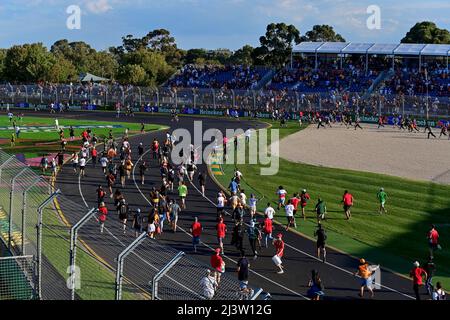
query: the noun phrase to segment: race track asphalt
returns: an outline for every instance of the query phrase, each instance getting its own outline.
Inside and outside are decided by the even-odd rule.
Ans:
[[[271,259],[275,252],[272,246],[263,250],[255,262],[250,258],[251,270],[249,282],[252,286],[262,288],[276,300],[305,300],[310,273],[314,269],[319,271],[325,287],[326,300],[339,300],[360,299],[358,296],[360,280],[353,275],[359,263],[355,258],[330,249],[327,250],[327,263],[322,263],[315,258],[316,244],[312,241],[292,232],[285,232],[281,226],[275,225],[275,234],[282,232],[286,243],[285,256],[283,260],[286,272],[279,276]],[[217,247],[215,226],[216,212],[214,204],[219,187],[208,177],[206,187],[206,197],[202,196],[195,185],[188,185],[189,191],[187,202],[187,210],[183,211],[179,218],[179,226],[184,230],[188,231],[195,215],[203,225],[202,246],[197,253],[192,252],[192,237],[181,230],[174,234],[165,225],[165,232],[157,239],[160,243],[181,251],[208,265],[213,248]],[[67,117],[82,120],[116,121],[155,124],[171,127],[170,131],[179,128],[184,128],[192,132],[194,127],[194,121],[203,120],[203,130],[214,128],[221,130],[241,128],[245,130],[250,127],[256,129],[265,127],[264,123],[253,121],[240,121],[209,117],[205,118],[181,117],[179,123],[171,122],[170,116],[160,115],[148,115],[138,114],[132,118],[121,117],[118,121],[113,113],[93,112],[71,112],[57,117]],[[95,252],[111,266],[115,266],[118,254],[135,239],[131,231],[125,236],[121,231],[121,226],[116,216],[112,201],[108,197],[107,204],[111,213],[105,225],[108,231],[100,235],[98,226],[93,222],[79,235]],[[80,180],[74,175],[69,163],[58,176],[57,185],[65,196],[76,202],[85,204],[87,208],[97,207],[96,189],[100,183],[106,188],[104,176],[99,166],[95,169],[89,164],[86,168],[87,177]],[[145,187],[140,185],[140,178],[136,176],[136,183],[131,179],[122,191],[132,209],[141,208],[145,215],[150,208],[147,198],[152,187],[159,187],[161,183],[158,163],[151,161],[151,168],[147,171]],[[382,289],[375,291],[375,300],[409,300],[413,298],[412,281],[382,268]],[[235,271],[235,262],[239,257],[238,251],[230,245],[232,225],[229,216],[225,221],[229,231],[225,240],[225,261],[227,265],[226,272],[237,278]],[[129,138],[133,149],[133,163],[138,166],[137,144],[143,142],[147,151],[154,137],[164,141],[165,132],[155,132]],[[72,224],[80,218],[83,213],[65,216]],[[206,164],[198,165],[200,171],[207,172]],[[246,252],[250,254],[249,242],[245,241]],[[135,270],[128,273],[145,273],[145,270]],[[145,160],[150,162],[150,155],[146,154]],[[49,115],[40,112],[32,115]],[[64,213],[64,203],[60,203],[61,207]],[[193,184],[197,184],[196,177]]]

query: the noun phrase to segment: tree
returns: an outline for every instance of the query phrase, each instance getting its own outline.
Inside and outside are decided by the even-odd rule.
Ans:
[[[146,80],[149,85],[155,85],[160,84],[166,81],[175,71],[175,69],[169,65],[167,63],[163,54],[153,51],[149,49],[141,49],[141,50],[125,54],[123,58],[123,65],[134,65],[139,66],[146,72],[147,76]]]
[[[403,43],[413,43],[436,44],[450,44],[450,34],[449,30],[443,29],[438,28],[435,23],[429,21],[417,22],[409,31],[408,31],[406,35],[401,41]]]
[[[123,83],[141,86],[145,86],[148,85],[148,80],[146,72],[141,66],[133,64],[129,64],[121,67],[119,73],[119,78]]]
[[[44,47],[42,43],[36,43],[32,44],[27,44],[20,46],[13,46],[7,51],[4,62],[5,72],[5,77],[9,80],[23,82],[33,82],[43,80],[48,80],[50,70],[56,62],[55,57]]]
[[[3,79],[4,77],[5,62],[6,52],[7,54],[7,49],[0,49],[0,79]]]
[[[253,65],[253,53],[255,49],[251,46],[250,45],[246,45],[241,48],[235,51],[231,58],[230,57],[230,62],[231,64],[242,65]]]
[[[78,77],[77,71],[74,65],[68,60],[61,56],[59,57],[54,57],[54,62],[51,67],[48,71],[46,78],[47,81],[54,83],[67,83],[72,81],[76,81]]]
[[[302,43],[303,41],[320,42],[345,42],[346,40],[339,34],[335,33],[332,26],[326,25],[314,25],[312,29],[305,34],[305,36],[301,37]]]
[[[279,68],[283,67],[290,57],[293,49],[293,44],[296,45],[301,42],[300,32],[294,25],[287,25],[284,23],[273,23],[268,25],[265,36],[260,37],[260,49],[255,52],[258,56],[256,56],[256,60],[262,60],[267,65],[271,65]]]

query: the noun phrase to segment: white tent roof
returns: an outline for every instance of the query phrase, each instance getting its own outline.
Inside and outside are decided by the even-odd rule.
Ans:
[[[317,50],[318,53],[341,53],[342,50],[349,45],[349,43],[339,42],[326,42],[322,44]]]
[[[398,46],[398,44],[374,44],[368,51],[369,54],[391,55],[392,55],[394,51]]]
[[[401,44],[394,50],[394,54],[399,55],[412,55],[416,56],[420,55],[421,51],[423,50],[426,45],[424,44],[415,44],[403,43],[405,44]]]
[[[427,44],[423,50],[422,49],[421,55],[426,55],[441,56],[450,55],[450,44],[439,45],[433,44]]]
[[[372,43],[350,43],[347,47],[342,50],[342,53],[353,54],[366,54],[369,49],[375,45]]]
[[[406,43],[400,44],[389,44],[367,43],[354,43],[332,42],[301,42],[294,50],[294,52],[301,53],[320,53],[343,54],[365,54],[392,55],[410,55],[417,56],[421,55],[442,56],[450,56],[450,44],[410,44]]]
[[[304,53],[315,53],[318,48],[324,44],[323,42],[303,42],[299,44],[294,51]]]
[[[88,73],[85,74],[82,74],[80,77],[80,81],[83,82],[97,82],[108,81],[110,80],[102,77],[96,76],[92,74]]]

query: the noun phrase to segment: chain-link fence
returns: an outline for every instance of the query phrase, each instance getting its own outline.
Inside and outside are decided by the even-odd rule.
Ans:
[[[0,257],[0,300],[31,300],[36,298],[35,278],[36,274],[35,270],[36,266],[34,256],[14,256],[10,257]]]
[[[139,237],[119,255],[116,279],[116,299],[135,299],[139,297],[143,299],[151,298],[155,300],[203,300],[207,299],[224,300],[256,299],[261,290],[251,289],[253,293],[245,296],[240,289],[240,282],[228,273],[224,273],[213,297],[209,297],[205,292],[209,290],[205,286],[204,280],[210,270],[209,266],[185,254],[170,247],[160,244],[157,240],[150,238],[144,233]]]
[[[366,94],[350,92],[325,92],[317,93],[293,91],[259,90],[198,89],[194,88],[146,88],[130,86],[110,85],[60,85],[50,86],[28,85],[0,85],[0,106],[6,106],[44,108],[52,103],[75,106],[88,109],[92,104],[100,108],[108,106],[112,107],[119,103],[124,106],[130,106],[141,111],[149,110],[145,107],[172,108],[194,108],[208,110],[214,110],[232,108],[249,111],[270,112],[277,110],[297,111],[302,110],[308,111],[356,109],[365,111],[369,113],[386,115],[394,113],[419,117],[439,117],[450,117],[450,97],[403,95],[387,95],[378,93]]]

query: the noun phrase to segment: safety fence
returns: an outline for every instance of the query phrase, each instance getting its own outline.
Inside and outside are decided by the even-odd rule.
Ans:
[[[0,105],[5,106],[45,108],[52,103],[79,107],[87,109],[94,108],[113,107],[117,104],[124,106],[129,106],[142,111],[155,107],[160,108],[197,108],[211,111],[231,108],[249,111],[264,112],[270,112],[277,110],[299,111],[342,110],[347,108],[373,114],[389,115],[394,113],[419,117],[425,117],[427,113],[431,117],[450,117],[450,97],[435,97],[408,95],[386,95],[378,93],[368,94],[345,92],[323,92],[319,93],[292,91],[258,90],[200,89],[194,88],[152,88],[131,86],[109,85],[60,85],[50,86],[28,85],[0,85]]]
[[[97,209],[87,207],[54,189],[52,177],[42,175],[10,155],[0,150],[0,242],[4,247],[1,251],[5,258],[0,259],[0,299],[27,299],[68,300],[72,299],[103,300],[124,299],[128,300],[151,299],[173,300],[180,299],[204,299],[200,282],[204,278],[207,266],[177,250],[161,244],[144,233],[136,239],[124,236],[122,226],[118,221],[107,221],[103,234],[100,229]],[[234,300],[243,298],[239,293],[239,282],[230,275],[225,274],[215,297],[219,299]],[[258,296],[261,290],[255,290],[254,299]]]

